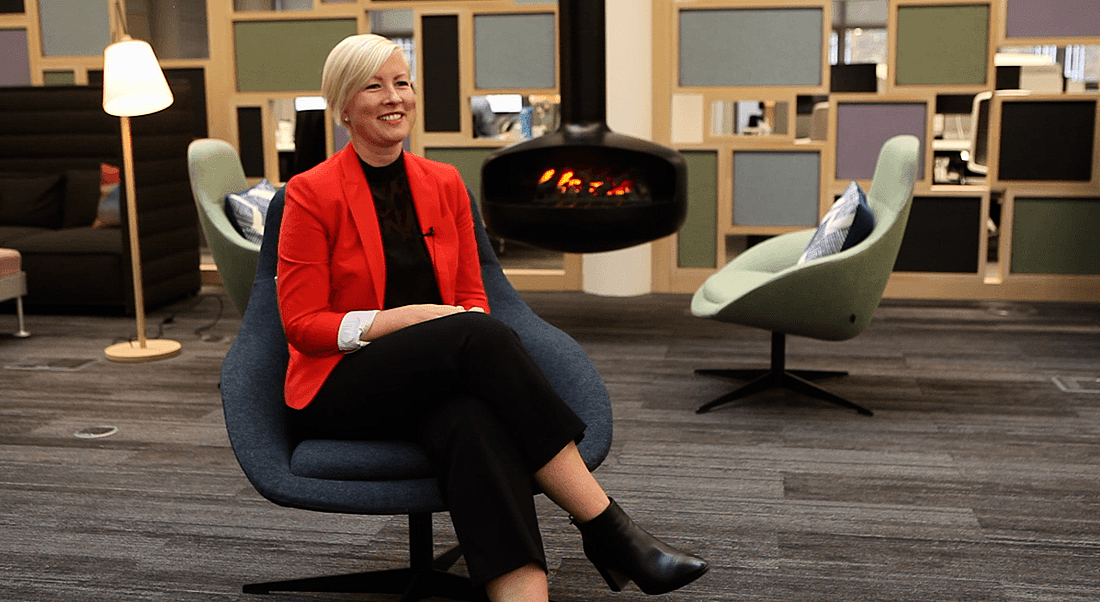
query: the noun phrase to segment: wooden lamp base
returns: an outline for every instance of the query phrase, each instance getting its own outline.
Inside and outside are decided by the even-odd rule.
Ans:
[[[163,339],[150,339],[145,341],[145,345],[143,348],[138,341],[131,341],[114,344],[104,350],[106,357],[112,361],[134,363],[170,358],[180,354],[182,346],[178,341]]]

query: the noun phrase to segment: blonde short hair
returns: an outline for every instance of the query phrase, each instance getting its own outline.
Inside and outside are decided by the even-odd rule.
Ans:
[[[385,37],[374,34],[360,34],[347,37],[336,45],[329,54],[323,66],[321,89],[325,101],[338,125],[345,126],[341,118],[342,113],[352,95],[358,92],[386,61],[390,59],[395,53],[399,54],[406,67],[410,66],[408,58],[401,46]]]

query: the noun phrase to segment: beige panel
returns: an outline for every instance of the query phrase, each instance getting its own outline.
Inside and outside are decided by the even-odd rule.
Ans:
[[[702,95],[694,94],[678,94],[672,96],[672,110],[671,139],[674,144],[685,144],[702,143],[704,135],[704,99]]]

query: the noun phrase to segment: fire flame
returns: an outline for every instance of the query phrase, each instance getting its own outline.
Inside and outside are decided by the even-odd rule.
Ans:
[[[628,194],[633,191],[633,180],[626,180],[617,186],[607,191],[606,196],[620,196]]]
[[[586,187],[584,180],[579,178],[572,168],[563,168],[559,176],[557,169],[552,168],[544,171],[538,181],[539,185],[545,184],[557,177],[555,188],[563,195],[586,192],[588,196],[606,197],[621,196],[629,194],[634,191],[635,185],[633,179],[626,179],[613,186],[613,182],[595,179],[588,182]]]

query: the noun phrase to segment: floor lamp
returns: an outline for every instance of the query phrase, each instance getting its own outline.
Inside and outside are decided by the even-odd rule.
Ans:
[[[146,339],[145,314],[134,178],[133,156],[130,117],[154,113],[170,106],[174,99],[152,49],[148,43],[123,35],[121,40],[107,47],[104,52],[103,107],[106,113],[121,118],[123,164],[135,309],[137,321],[137,340],[118,343],[107,347],[104,352],[108,359],[121,362],[139,362],[173,357],[181,352],[181,344],[170,339]]]

